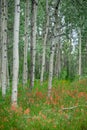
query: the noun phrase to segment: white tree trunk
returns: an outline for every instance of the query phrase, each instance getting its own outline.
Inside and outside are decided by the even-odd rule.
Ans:
[[[7,2],[8,1],[4,0],[2,2],[2,77],[1,75],[2,79],[2,96],[4,97],[6,94],[6,89],[7,84],[6,80],[7,82],[6,77],[7,63]]]
[[[31,25],[31,67],[30,80],[30,89],[32,89],[34,85],[35,73],[35,62],[36,48],[36,32],[37,28],[36,25],[37,21],[36,23],[37,15],[37,8],[38,0],[34,0],[33,2],[32,0],[32,12]]]
[[[55,22],[53,32],[52,44],[50,58],[49,69],[49,73],[48,86],[48,97],[52,96],[51,95],[52,83],[53,71],[54,57],[55,46],[56,42],[59,42],[56,40],[59,40],[54,37],[55,35],[56,37],[56,34],[57,30],[56,32],[58,21],[57,22],[58,18],[57,20],[58,16],[58,8],[60,1],[61,0],[57,1],[57,3],[55,3],[56,7],[55,8],[55,14],[54,12],[55,16]]]
[[[1,0],[0,1],[0,89],[1,87],[1,74],[2,62],[2,47],[1,36],[1,32],[2,34],[1,29]]]
[[[46,0],[46,13],[47,17],[46,28],[44,37],[43,50],[42,58],[42,62],[41,75],[40,80],[42,86],[43,83],[44,74],[45,64],[45,58],[46,48],[46,44],[48,32],[49,26],[49,18],[48,5],[48,0]]]
[[[52,44],[50,57],[49,68],[49,73],[48,86],[48,96],[49,98],[51,94],[52,84],[53,70],[53,66],[54,56],[55,46],[54,37],[52,40]]]
[[[14,30],[13,45],[13,73],[12,88],[12,104],[17,105],[17,93],[18,79],[19,64],[19,53],[18,49],[19,37],[19,31],[20,17],[20,0],[15,0],[15,12],[14,16],[15,14],[14,19]]]
[[[79,28],[79,79],[81,76],[81,30]]]
[[[28,43],[28,32],[29,28],[28,30],[29,26],[29,0],[26,0],[25,7],[25,35],[24,48],[24,59],[23,72],[23,85],[27,83],[28,70],[27,63],[27,57]]]
[[[57,46],[56,50],[57,48],[56,52],[56,56],[55,67],[55,73],[56,77],[60,77],[61,67],[61,62],[60,49],[60,41],[58,41],[56,48]]]
[[[8,62],[8,55],[7,57],[7,67],[6,74],[6,78],[7,82],[6,80],[7,84],[7,89],[9,89],[9,75]]]

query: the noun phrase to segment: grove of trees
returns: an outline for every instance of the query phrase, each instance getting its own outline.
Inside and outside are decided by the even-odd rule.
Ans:
[[[83,77],[86,77],[87,73],[87,0],[0,0],[0,88],[2,92],[2,97],[5,98],[7,91],[11,90],[11,103],[17,106],[18,85],[21,81],[23,89],[27,85],[30,93],[35,86],[34,84],[35,80],[40,80],[41,86],[42,87],[44,81],[48,79],[48,98],[51,94],[52,84],[52,79],[55,78],[58,80],[62,79],[66,79],[71,81],[75,79],[79,79]]]

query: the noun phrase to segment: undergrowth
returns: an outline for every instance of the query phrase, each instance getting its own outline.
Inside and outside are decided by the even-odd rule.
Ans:
[[[43,82],[45,83],[41,86],[39,80],[36,80],[35,82],[35,86],[32,91],[33,92],[29,92],[29,87],[28,89],[27,84],[24,88],[21,83],[18,86],[18,107],[16,108],[13,106],[11,106],[11,91],[8,91],[6,97],[2,99],[1,92],[0,90],[0,130],[87,130],[87,79],[84,79],[77,81],[71,83],[71,82],[64,80],[58,81],[56,78],[53,82],[53,86],[52,91],[50,98],[47,97],[47,82]]]

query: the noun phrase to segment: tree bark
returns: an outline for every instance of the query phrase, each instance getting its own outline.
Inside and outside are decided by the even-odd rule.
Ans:
[[[42,86],[43,83],[44,74],[45,64],[45,58],[46,48],[46,44],[48,32],[49,26],[49,18],[48,5],[48,0],[46,0],[46,13],[47,17],[46,28],[44,37],[43,48],[42,61],[41,75],[40,80]]]
[[[19,31],[20,17],[20,0],[15,0],[15,12],[14,16],[15,14],[14,19],[14,30],[13,45],[13,73],[12,88],[12,105],[13,103],[16,107],[17,103],[17,93],[18,79],[19,64],[19,53],[18,49],[19,37]]]
[[[32,3],[32,7],[31,11],[32,15],[31,22],[31,68],[30,72],[31,70],[30,75],[30,88],[31,90],[34,86],[35,72],[35,62],[36,48],[36,32],[37,28],[36,25],[37,21],[36,23],[37,15],[37,10],[38,0],[33,0]]]
[[[27,53],[28,49],[28,35],[29,21],[29,0],[26,0],[25,7],[25,35],[24,48],[24,57],[23,70],[23,85],[27,83],[28,73],[28,68],[27,65],[28,67],[27,62],[27,55],[28,51]]]
[[[55,73],[56,77],[60,78],[61,66],[61,57],[60,50],[61,52],[60,47],[60,40],[59,40],[56,46],[56,54],[55,67]]]
[[[6,76],[7,88],[8,90],[9,88],[9,82],[10,84],[9,79],[9,74],[8,61],[8,55],[7,57],[7,65]]]
[[[79,29],[79,79],[81,76],[81,29]]]
[[[2,48],[1,35],[1,0],[0,1],[0,89],[1,87],[1,74],[2,62]]]
[[[7,70],[6,72],[7,68],[7,2],[8,1],[4,0],[2,2],[2,76],[1,74],[2,80],[2,96],[4,97],[6,94],[6,90],[7,84],[6,80],[7,82],[6,78],[6,74]]]
[[[52,84],[53,70],[53,66],[54,56],[55,46],[55,42],[53,37],[52,42],[51,50],[50,57],[49,69],[49,73],[48,86],[48,96],[49,98],[51,94]]]
[[[55,10],[54,14],[55,16],[55,20],[53,32],[52,42],[51,51],[50,58],[49,69],[49,73],[48,86],[48,97],[52,96],[51,95],[52,84],[53,72],[54,56],[55,46],[55,45],[57,41],[56,42],[57,39],[55,37],[57,30],[56,32],[57,27],[57,23],[58,13],[58,9],[60,1],[61,0],[58,0],[56,4],[55,3],[56,7],[55,5]]]

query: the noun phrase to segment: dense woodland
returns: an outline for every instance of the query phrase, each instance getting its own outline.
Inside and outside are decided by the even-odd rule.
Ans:
[[[0,99],[1,101],[0,106],[4,106],[2,107],[5,108],[4,104],[8,104],[9,107],[15,111],[23,111],[18,107],[22,105],[21,104],[23,97],[27,99],[22,101],[25,102],[29,100],[28,105],[22,104],[26,110],[24,111],[24,115],[31,113],[30,112],[30,108],[35,100],[34,97],[36,93],[36,105],[38,101],[39,102],[38,98],[41,99],[46,100],[47,103],[53,105],[58,105],[56,102],[60,102],[61,107],[61,109],[65,111],[68,110],[72,110],[78,108],[78,106],[85,106],[77,103],[77,99],[75,100],[70,99],[70,106],[66,105],[68,107],[62,107],[63,105],[61,103],[63,102],[62,97],[60,101],[59,100],[60,96],[58,96],[59,91],[61,96],[64,92],[72,97],[78,95],[77,98],[82,97],[87,99],[87,88],[86,90],[87,84],[87,0],[0,0]],[[69,129],[66,126],[62,127],[56,127],[56,123],[53,127],[49,128],[49,124],[47,127],[37,126],[36,128],[40,127],[40,130],[51,130],[51,128],[59,130],[86,130],[87,128],[87,124],[86,126],[83,124],[76,129],[77,124],[75,124],[75,128]],[[12,125],[8,127],[0,127],[1,130],[7,129],[16,130],[28,130],[29,127],[25,121],[26,126],[17,127]],[[46,116],[38,111],[39,115],[45,120]],[[65,112],[64,119],[70,118]],[[86,100],[80,100],[82,101],[78,103],[84,102],[85,105]],[[33,124],[30,130],[38,130],[33,128]],[[77,87],[80,86],[83,85],[83,89]],[[53,92],[55,97],[55,101],[53,99]],[[23,116],[23,112],[22,114],[19,113],[20,117]],[[60,123],[63,119],[61,116]],[[21,97],[19,96],[19,92],[21,93]],[[67,97],[66,102],[69,102]],[[37,92],[39,88],[41,91]],[[86,111],[82,108],[80,110]],[[23,125],[23,120],[22,123],[18,123]],[[26,91],[28,96],[26,97]],[[8,103],[8,97],[10,97]],[[57,113],[56,109],[54,113]],[[53,114],[53,118],[57,118],[54,116]],[[73,87],[75,90],[72,91]],[[59,108],[59,113],[61,113],[60,110]],[[35,118],[36,121],[36,117],[31,117]],[[66,124],[66,121],[63,123]],[[64,90],[63,92],[63,88],[64,86]],[[3,114],[1,118],[2,120]],[[13,119],[13,117],[9,119]],[[72,121],[74,122],[74,118]],[[51,122],[50,120],[48,124]]]

